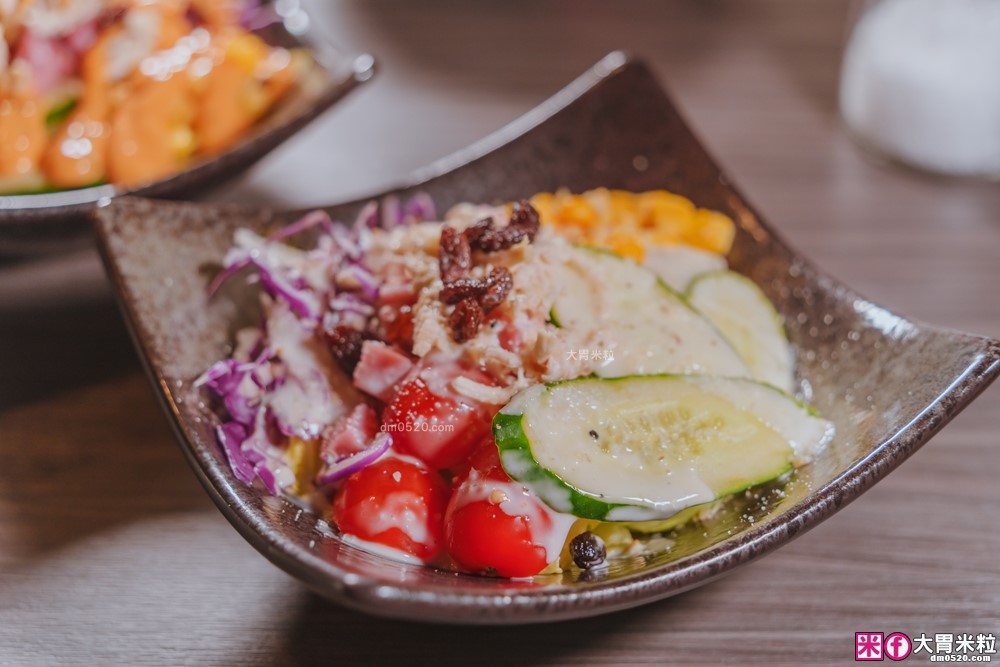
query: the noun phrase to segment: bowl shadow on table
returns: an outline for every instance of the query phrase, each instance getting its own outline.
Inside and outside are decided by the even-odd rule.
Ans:
[[[590,618],[512,627],[425,624],[370,616],[332,603],[314,594],[307,594],[289,630],[285,650],[290,658],[289,664],[299,666],[331,664],[332,656],[341,664],[406,665],[432,664],[436,666],[459,665],[596,664],[612,664],[617,653],[634,657],[643,653],[641,642],[635,643],[637,633],[666,633],[674,614],[684,613],[696,592],[688,592],[650,605]],[[664,659],[652,646],[647,659],[652,665]]]

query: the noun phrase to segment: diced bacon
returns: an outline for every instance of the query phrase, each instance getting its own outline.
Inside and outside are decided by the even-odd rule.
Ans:
[[[372,407],[364,403],[359,403],[350,414],[337,420],[325,433],[321,446],[321,457],[330,461],[335,461],[344,456],[359,452],[366,448],[375,436],[378,426],[377,416]]]
[[[412,360],[405,354],[379,341],[367,340],[362,345],[360,361],[354,371],[354,385],[362,391],[383,401],[390,400],[398,383],[408,374],[414,365]]]

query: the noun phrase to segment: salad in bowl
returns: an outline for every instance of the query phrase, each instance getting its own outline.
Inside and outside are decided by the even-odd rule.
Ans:
[[[520,579],[568,569],[591,570],[648,548],[669,549],[671,530],[709,516],[737,492],[786,479],[830,443],[834,427],[796,397],[793,356],[777,312],[755,283],[727,269],[725,258],[736,232],[732,220],[666,191],[636,193],[600,189],[577,194],[561,191],[503,205],[459,204],[440,217],[428,196],[368,204],[351,227],[335,223],[320,210],[266,236],[241,228],[209,291],[241,275],[260,286],[261,321],[236,333],[232,354],[209,367],[196,382],[214,401],[218,440],[236,477],[323,514],[344,540],[370,551],[446,569]],[[292,244],[301,234],[313,240],[304,247]]]
[[[253,31],[276,19],[269,6],[247,0],[5,0],[0,3],[0,195],[31,194],[77,189],[108,183],[128,188],[161,180],[182,171],[198,159],[212,157],[231,148],[304,78],[310,63],[304,50],[271,46]]]

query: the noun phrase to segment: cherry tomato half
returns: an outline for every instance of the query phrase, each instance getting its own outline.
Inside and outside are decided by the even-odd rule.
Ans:
[[[338,491],[333,506],[333,519],[342,533],[394,548],[428,561],[440,552],[442,544],[443,516],[448,498],[448,486],[439,474],[418,462],[393,456],[386,456],[349,477]]]
[[[445,537],[448,553],[457,564],[470,571],[479,572],[488,571],[504,577],[528,577],[539,573],[547,564],[547,552],[540,539],[553,529],[549,509],[520,485],[511,481],[501,467],[495,445],[491,438],[473,454],[471,467],[457,482],[445,515]]]

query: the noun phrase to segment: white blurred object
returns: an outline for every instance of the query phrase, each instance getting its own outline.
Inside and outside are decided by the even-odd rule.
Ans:
[[[863,142],[889,156],[922,169],[950,174],[1000,177],[1000,0],[882,0],[870,4],[855,26],[845,51],[841,79],[840,101],[843,118]]]

